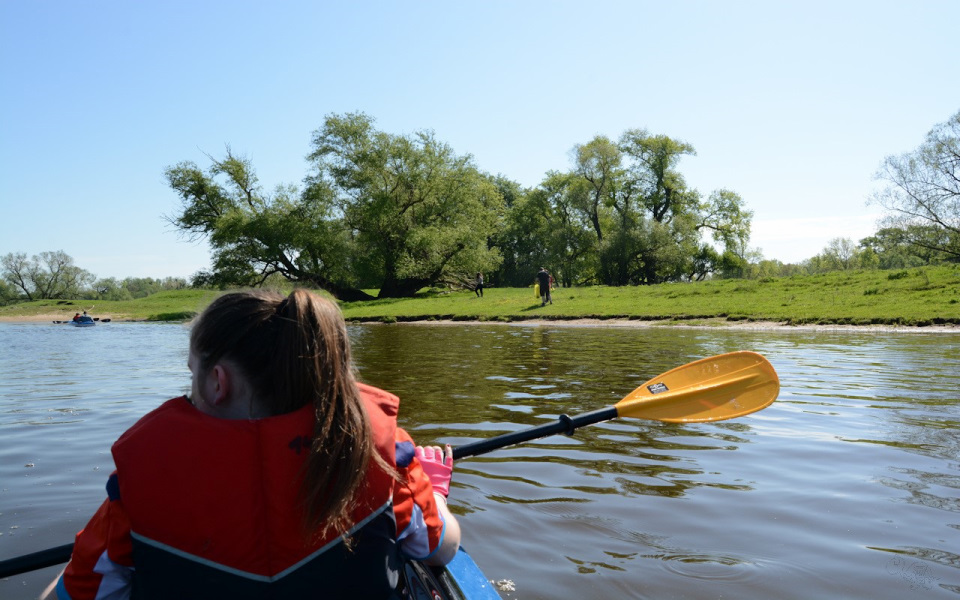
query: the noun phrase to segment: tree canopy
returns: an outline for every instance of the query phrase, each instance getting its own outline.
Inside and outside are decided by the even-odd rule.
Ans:
[[[313,169],[301,191],[294,186],[279,186],[269,194],[260,187],[251,162],[228,151],[224,160],[212,159],[207,173],[190,161],[167,168],[166,179],[182,199],[180,212],[168,219],[188,236],[209,238],[215,260],[209,282],[224,285],[257,285],[276,273],[293,282],[306,282],[326,290],[343,300],[371,299],[361,288],[378,288],[380,297],[410,296],[425,286],[465,280],[471,272],[494,269],[500,262],[499,252],[486,244],[502,214],[502,198],[496,186],[474,166],[470,156],[459,156],[427,130],[405,137],[375,130],[372,118],[359,114],[329,115],[321,128],[314,132],[310,159]]]
[[[712,273],[738,277],[747,261],[751,214],[740,196],[731,190],[717,190],[705,197],[688,186],[679,168],[682,158],[696,155],[691,144],[638,129],[627,130],[617,141],[602,135],[572,148],[570,170],[548,172],[541,184],[529,190],[505,178],[480,172],[470,155],[460,155],[428,129],[402,136],[380,131],[367,114],[330,114],[313,134],[304,186],[279,185],[269,194],[260,186],[251,162],[229,151],[205,171],[190,161],[167,168],[167,181],[182,199],[179,212],[167,218],[188,237],[209,239],[214,254],[213,271],[200,279],[218,285],[257,285],[273,276],[316,285],[346,300],[371,298],[363,289],[378,288],[379,297],[403,297],[435,285],[470,285],[476,272],[486,272],[489,285],[528,285],[539,266],[547,266],[564,286],[597,283],[612,285],[643,284],[703,278]]]
[[[18,290],[29,300],[52,299],[63,299],[79,297],[84,289],[94,282],[95,277],[87,271],[75,265],[73,259],[63,251],[44,251],[29,258],[25,253],[10,253],[0,258],[3,279],[13,288]]]
[[[712,272],[736,277],[746,262],[752,214],[738,194],[729,190],[717,190],[704,199],[697,190],[690,189],[678,168],[682,157],[696,155],[691,144],[635,128],[624,133],[617,142],[601,135],[572,149],[572,168],[567,172],[550,172],[539,186],[509,208],[506,228],[498,240],[505,254],[504,267],[524,266],[523,272],[504,273],[512,285],[523,285],[531,279],[535,263],[551,265],[563,285],[598,283],[610,285],[643,284],[703,278]],[[719,252],[704,239],[707,234],[723,249]]]
[[[314,187],[301,194],[294,186],[279,185],[271,192],[266,192],[260,185],[251,161],[236,155],[228,148],[223,160],[211,158],[211,167],[205,172],[190,160],[167,168],[165,175],[170,186],[181,196],[180,214],[168,216],[168,220],[192,239],[207,238],[213,251],[213,273],[204,279],[206,283],[223,285],[259,285],[275,273],[289,280],[311,283],[347,300],[369,297],[355,287],[349,261],[350,236],[336,216],[333,196],[329,191]]]
[[[329,116],[322,127],[313,133],[313,151],[309,156],[315,172],[308,178],[307,194],[330,195],[335,208],[358,251],[358,266],[367,278],[378,282],[380,297],[410,296],[423,287],[442,282],[460,281],[476,271],[488,271],[500,265],[500,253],[486,244],[503,216],[503,198],[496,185],[476,168],[470,156],[458,156],[449,145],[438,141],[432,131],[421,131],[407,137],[374,130],[371,117],[357,113]]]
[[[937,255],[950,262],[960,262],[960,110],[947,121],[936,125],[927,135],[924,142],[912,152],[886,158],[875,177],[887,183],[885,188],[873,196],[873,201],[889,211],[885,219],[885,228],[898,230],[899,241],[915,248],[921,253]]]

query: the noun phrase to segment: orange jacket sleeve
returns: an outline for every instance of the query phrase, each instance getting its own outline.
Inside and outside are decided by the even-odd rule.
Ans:
[[[395,483],[393,501],[400,547],[407,556],[420,560],[427,558],[437,550],[443,538],[445,524],[436,503],[429,477],[423,470],[415,454],[415,444],[407,432],[398,427],[396,431],[396,463],[401,481]]]

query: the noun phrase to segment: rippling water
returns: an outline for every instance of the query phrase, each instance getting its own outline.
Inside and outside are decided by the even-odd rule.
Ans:
[[[765,354],[779,372],[782,388],[778,402],[758,414],[722,423],[685,425],[622,419],[458,462],[450,499],[464,526],[464,543],[490,578],[511,580],[517,588],[506,598],[958,598],[960,589],[960,336],[949,334],[603,328],[489,325],[351,325],[361,379],[401,395],[401,422],[419,442],[462,443],[610,405],[651,377],[697,358],[746,348]],[[112,441],[146,411],[187,389],[186,328],[178,325],[116,323],[87,329],[37,324],[0,326],[0,560],[67,542],[102,500]],[[0,581],[0,598],[30,598],[57,570],[50,570]]]

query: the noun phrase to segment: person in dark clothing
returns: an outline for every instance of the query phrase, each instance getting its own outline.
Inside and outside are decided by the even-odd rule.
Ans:
[[[482,273],[478,272],[476,275],[476,283],[475,292],[478,297],[483,297],[484,279]]]
[[[539,285],[542,307],[548,303],[552,304],[552,300],[550,292],[550,276],[548,272],[545,268],[541,267],[539,272],[537,274],[537,281]]]

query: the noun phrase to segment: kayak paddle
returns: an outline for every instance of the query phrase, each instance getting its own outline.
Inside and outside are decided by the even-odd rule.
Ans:
[[[71,543],[5,560],[0,561],[0,579],[19,574],[67,562],[71,556],[74,543]]]
[[[613,406],[571,417],[562,414],[555,422],[467,444],[453,449],[455,459],[479,455],[508,446],[561,433],[571,435],[577,428],[620,417],[628,417],[679,423],[695,423],[725,420],[753,413],[770,405],[779,394],[779,379],[772,365],[761,355],[753,352],[741,351],[705,358],[673,369],[646,382]],[[7,577],[69,561],[73,547],[71,543],[0,562],[0,578]]]
[[[572,417],[561,415],[555,422],[467,444],[454,449],[454,459],[475,456],[508,446],[561,433],[571,435],[577,428],[620,417],[628,417],[679,423],[694,423],[718,421],[746,415],[767,407],[775,400],[779,392],[779,379],[773,367],[762,355],[753,352],[741,351],[706,358],[675,368],[646,382],[612,406]]]

